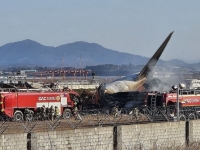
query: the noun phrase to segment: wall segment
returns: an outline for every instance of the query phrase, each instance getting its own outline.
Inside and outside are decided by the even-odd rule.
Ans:
[[[186,137],[189,137],[189,142],[200,141],[200,121],[198,120],[188,122],[170,122],[158,123],[140,124],[104,127],[90,128],[59,131],[36,132],[32,133],[5,134],[0,134],[0,150],[14,150],[12,149],[21,150],[44,150],[48,149],[65,150],[92,150],[96,149],[101,150],[113,150],[136,149],[147,149],[156,148],[158,149],[175,147],[180,146],[184,147],[186,142]]]
[[[167,122],[165,123],[159,123],[145,124],[131,125],[127,125],[119,126],[117,129],[117,133],[118,137],[117,141],[117,148],[118,150],[129,149],[135,149],[140,148],[144,149],[159,148],[164,148],[172,146],[184,146],[185,144],[185,134],[186,136],[185,127],[185,122]]]

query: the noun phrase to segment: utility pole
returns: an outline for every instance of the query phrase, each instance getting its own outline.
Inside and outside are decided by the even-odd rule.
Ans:
[[[180,121],[180,116],[179,103],[179,94],[180,86],[179,88],[180,82],[180,68],[178,67],[177,66],[178,70],[178,79],[177,92],[177,121]]]
[[[179,111],[180,113],[179,106],[179,88],[180,90],[179,85],[178,83],[177,90],[177,121],[180,121]]]
[[[82,70],[82,59],[80,54],[80,76],[81,78]]]
[[[63,57],[62,59],[60,71],[60,76],[62,79],[63,81],[64,79],[64,71],[62,74],[61,71],[63,71],[64,59]]]

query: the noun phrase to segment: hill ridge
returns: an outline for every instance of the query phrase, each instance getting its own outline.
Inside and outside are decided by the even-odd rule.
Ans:
[[[6,66],[18,64],[22,64],[26,63],[28,65],[47,66],[60,66],[62,61],[64,60],[64,66],[76,67],[80,67],[80,58],[81,56],[83,66],[89,66],[103,64],[114,64],[118,65],[127,64],[142,65],[146,64],[149,58],[139,55],[130,54],[125,52],[119,52],[119,51],[106,48],[96,43],[90,43],[83,41],[78,41],[71,43],[64,44],[56,47],[48,46],[43,45],[38,42],[28,39],[16,42],[8,43],[0,47],[0,66]],[[175,63],[187,65],[189,63],[179,60],[173,60],[171,64]],[[160,60],[161,64],[169,61]]]

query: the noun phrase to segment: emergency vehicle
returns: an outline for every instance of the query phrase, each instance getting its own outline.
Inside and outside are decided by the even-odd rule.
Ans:
[[[176,105],[177,101],[177,93],[176,91],[174,92],[167,92],[159,93],[161,92],[148,93],[147,98],[145,101],[145,105],[152,106],[154,105],[159,106],[167,106]],[[192,89],[182,89],[180,90],[179,91],[179,95],[178,93],[179,99],[179,103],[181,107],[185,107],[200,106],[200,90]]]
[[[67,91],[65,92],[1,92],[0,95],[0,107],[1,115],[5,115],[9,117],[14,119],[15,121],[19,121],[24,119],[24,112],[26,108],[30,109],[31,110],[35,113],[37,109],[38,108],[44,106],[49,109],[52,105],[55,108],[56,105],[59,109],[59,113],[65,118],[70,118],[72,113],[72,111],[75,105],[75,102],[80,104],[81,100],[79,96],[76,92],[72,91]]]

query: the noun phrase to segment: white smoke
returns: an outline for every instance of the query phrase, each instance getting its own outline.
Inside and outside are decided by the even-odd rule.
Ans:
[[[148,84],[148,86],[147,90],[152,91],[166,91],[166,92],[170,90],[172,86],[181,82],[182,82],[182,80],[180,70],[175,70],[174,72],[174,66],[164,66],[158,65],[160,66],[153,67],[153,64],[156,62],[153,62],[151,66],[150,64],[150,71],[147,77],[146,88]]]

